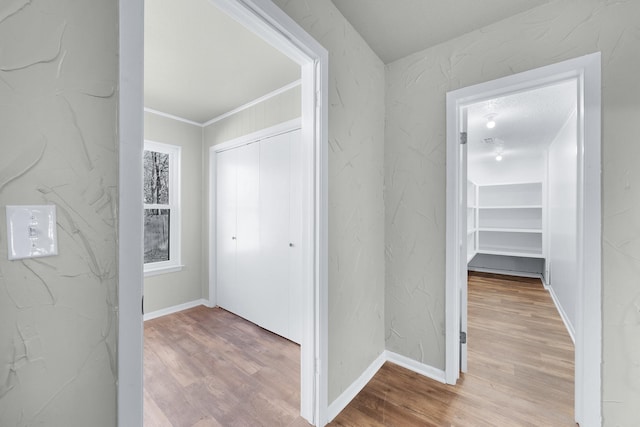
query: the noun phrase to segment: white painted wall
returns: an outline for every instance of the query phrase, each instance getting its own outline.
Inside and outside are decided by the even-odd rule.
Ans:
[[[548,283],[572,336],[575,334],[576,305],[579,293],[577,285],[578,269],[577,249],[578,241],[577,232],[578,226],[577,197],[577,173],[577,119],[575,111],[569,118],[549,147],[548,152],[548,189],[547,218],[548,257],[547,261],[549,270]]]
[[[181,156],[181,259],[183,267],[181,271],[145,277],[144,282],[144,304],[145,314],[182,304],[193,302],[201,299],[205,285],[203,281],[203,244],[208,243],[201,229],[205,207],[202,200],[203,174],[202,141],[203,131],[201,127],[148,112],[144,112],[144,135],[146,140],[176,145],[182,147]]]
[[[384,65],[329,0],[297,1],[277,0],[273,2],[280,7],[329,51],[329,291],[329,321],[328,399],[330,404],[353,383],[378,357],[384,350],[384,230],[383,169],[385,109],[384,104]]]
[[[83,426],[112,427],[116,425],[118,284],[118,217],[118,3],[113,1],[74,2],[64,0],[51,2],[4,1],[0,2],[0,160],[0,426]],[[9,204],[53,204],[57,205],[58,256],[8,262],[5,228],[5,206]]]
[[[445,93],[449,91],[594,52],[602,51],[603,167],[603,408],[605,426],[634,425],[640,416],[640,347],[640,324],[638,310],[640,303],[640,193],[640,144],[635,143],[637,117],[640,111],[640,86],[636,83],[640,70],[640,33],[637,26],[640,5],[638,1],[554,0],[544,5],[387,65],[385,156],[385,182],[387,278],[385,304],[387,349],[438,368],[444,368],[445,244],[445,169]]]

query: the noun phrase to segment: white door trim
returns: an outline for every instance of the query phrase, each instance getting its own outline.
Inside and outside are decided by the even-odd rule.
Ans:
[[[143,281],[143,201],[142,196],[143,110],[143,50],[144,0],[119,0],[119,97],[118,104],[119,152],[118,220],[118,320],[117,417],[119,426],[143,426],[143,326],[142,303]]]
[[[576,318],[575,417],[581,426],[600,426],[602,417],[601,402],[602,305],[601,206],[601,62],[600,53],[592,54],[461,89],[447,93],[446,117],[447,121],[447,193],[446,208],[447,212],[446,239],[446,381],[454,385],[459,377],[459,348],[460,290],[463,285],[459,266],[467,260],[460,259],[459,245],[466,245],[466,239],[462,239],[459,226],[461,219],[460,181],[459,110],[462,106],[503,95],[546,85],[558,81],[574,78],[579,82],[579,154],[578,204],[581,215],[578,222],[579,237],[579,294],[577,299]]]
[[[305,187],[312,189],[311,196],[305,203],[305,208],[315,219],[312,225],[304,229],[304,240],[309,242],[308,251],[314,255],[303,268],[312,275],[313,292],[305,292],[304,308],[314,316],[304,327],[314,341],[302,349],[301,416],[317,425],[325,426],[327,410],[328,304],[328,59],[328,52],[287,15],[269,0],[209,0],[214,4],[300,65],[302,73],[302,139],[304,143],[303,158],[308,161],[309,171],[304,182]],[[119,309],[118,332],[118,426],[142,426],[143,418],[142,340],[143,336],[141,304],[143,279],[142,272],[142,178],[143,110],[144,0],[119,0],[119,156],[118,291]]]

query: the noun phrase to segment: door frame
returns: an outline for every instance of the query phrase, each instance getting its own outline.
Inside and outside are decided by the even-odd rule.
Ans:
[[[461,289],[467,285],[462,272],[466,259],[460,256],[462,248],[466,251],[466,239],[462,236],[463,209],[466,205],[466,200],[462,200],[461,179],[461,152],[459,140],[460,110],[467,105],[505,95],[538,87],[573,78],[578,81],[578,217],[578,291],[576,311],[575,364],[575,419],[582,426],[600,426],[602,417],[601,383],[602,331],[601,176],[601,57],[599,52],[449,92],[446,99],[447,142],[446,187],[446,305],[445,371],[447,384],[455,384],[460,374],[460,322],[461,306]]]
[[[316,425],[325,425],[327,416],[328,302],[328,52],[293,20],[269,0],[209,0],[213,4],[286,55],[301,66],[302,98],[301,102],[303,154],[307,168],[304,184],[311,192],[305,207],[313,216],[313,223],[304,230],[309,242],[311,257],[305,261],[305,271],[310,272],[313,289],[305,294],[304,308],[311,313],[311,324],[305,323],[305,330],[312,331],[313,342],[303,349],[301,368],[306,374],[302,376],[301,416]],[[118,426],[143,426],[143,319],[141,307],[143,280],[142,174],[143,129],[144,0],[119,0],[119,84],[118,117],[119,143],[118,236],[118,310],[117,392]]]

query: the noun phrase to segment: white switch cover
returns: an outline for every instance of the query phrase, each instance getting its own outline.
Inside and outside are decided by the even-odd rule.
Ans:
[[[58,255],[57,240],[56,215],[55,205],[25,206],[6,206],[8,253],[8,259],[12,260]]]

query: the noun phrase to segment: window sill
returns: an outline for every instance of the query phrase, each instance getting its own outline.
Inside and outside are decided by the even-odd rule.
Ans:
[[[169,266],[163,267],[149,268],[144,270],[144,277],[149,277],[163,274],[177,272],[181,271],[185,267],[182,265],[178,265],[174,266]]]

